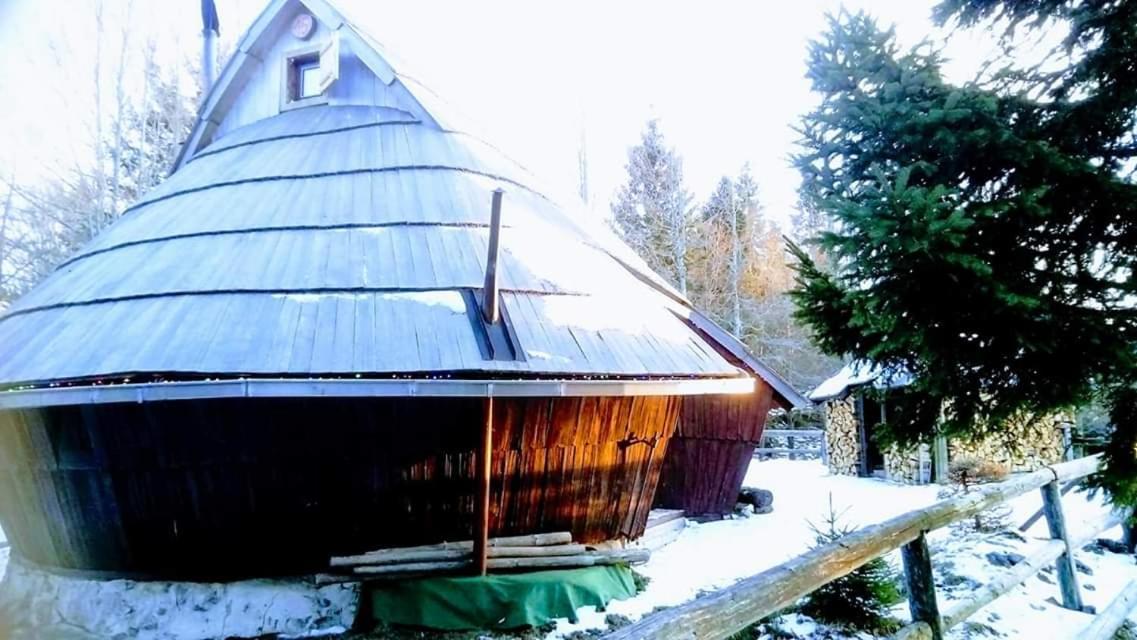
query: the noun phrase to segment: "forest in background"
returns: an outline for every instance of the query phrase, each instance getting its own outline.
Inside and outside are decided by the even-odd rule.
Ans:
[[[612,203],[612,224],[621,237],[656,271],[723,327],[744,341],[755,355],[785,377],[795,388],[806,391],[839,369],[840,359],[822,354],[813,344],[808,331],[794,317],[794,305],[788,294],[794,284],[795,275],[785,241],[786,236],[803,239],[813,237],[821,230],[825,220],[818,212],[802,210],[792,217],[792,229],[782,229],[766,212],[749,165],[742,166],[736,176],[723,176],[705,202],[696,202],[684,181],[682,159],[678,151],[668,146],[657,120],[648,121],[639,144],[628,151],[627,180],[618,190]]]

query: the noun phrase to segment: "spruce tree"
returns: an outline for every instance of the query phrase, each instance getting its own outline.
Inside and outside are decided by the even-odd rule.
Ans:
[[[897,440],[910,442],[939,429],[950,434],[981,435],[1020,411],[1046,412],[1084,403],[1097,391],[1113,398],[1116,431],[1101,481],[1119,503],[1137,504],[1136,415],[1137,284],[1131,275],[1137,259],[1137,186],[1133,182],[1137,85],[1137,1],[948,0],[937,7],[937,19],[967,27],[1000,28],[1009,48],[1025,30],[1066,29],[1069,34],[1044,68],[1005,66],[971,83],[956,86],[943,79],[941,55],[926,46],[902,51],[891,33],[863,14],[832,18],[830,32],[809,48],[809,77],[823,101],[802,123],[803,152],[794,160],[803,177],[801,195],[805,207],[828,215],[832,225],[814,239],[830,260],[826,268],[797,246],[790,246],[798,262],[797,316],[812,328],[822,349],[832,354],[873,360],[889,370],[913,373],[912,406],[903,420],[890,425]]]
[[[613,220],[622,237],[640,254],[655,271],[671,280],[685,296],[687,289],[687,264],[688,238],[691,223],[690,208],[692,197],[683,184],[682,160],[675,151],[667,146],[656,120],[651,120],[642,134],[640,143],[629,150],[627,166],[628,180],[618,191],[612,204]]]

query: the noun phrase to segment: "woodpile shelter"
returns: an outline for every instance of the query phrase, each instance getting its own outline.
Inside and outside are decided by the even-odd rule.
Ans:
[[[0,521],[19,561],[44,567],[185,579],[311,572],[325,566],[329,557],[389,546],[567,530],[577,542],[635,538],[643,532],[669,443],[686,398],[739,394],[755,398],[744,421],[752,431],[783,384],[652,271],[604,227],[556,203],[529,173],[462,126],[445,105],[367,34],[364,22],[323,0],[273,0],[250,28],[207,95],[172,175],[0,316]]]
[[[888,372],[870,363],[852,362],[809,393],[809,399],[822,405],[830,472],[844,475],[873,476],[901,482],[919,484],[945,481],[951,461],[966,457],[995,463],[1008,472],[1028,471],[1064,460],[1072,420],[1064,415],[1025,416],[1006,425],[999,437],[991,436],[977,442],[966,442],[942,438],[912,447],[882,446],[876,436],[881,426],[904,410],[900,395],[912,379],[906,372]]]

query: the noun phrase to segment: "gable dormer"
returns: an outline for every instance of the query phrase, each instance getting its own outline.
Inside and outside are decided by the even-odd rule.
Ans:
[[[237,128],[275,116],[284,111],[323,105],[356,105],[388,107],[404,111],[427,124],[441,128],[436,98],[414,80],[400,75],[388,62],[378,46],[325,0],[274,0],[251,25],[202,103],[196,123],[173,168],[175,173],[204,148]]]

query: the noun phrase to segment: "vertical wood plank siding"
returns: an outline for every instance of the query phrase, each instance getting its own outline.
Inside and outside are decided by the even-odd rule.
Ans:
[[[356,553],[379,547],[471,538],[473,521],[474,454],[483,418],[482,399],[369,398],[365,399],[246,399],[62,407],[0,413],[0,521],[16,553],[43,566],[198,579],[305,573],[323,568],[330,555]],[[508,398],[496,400],[491,498],[491,536],[570,529],[578,542],[641,536],[682,400],[677,397]]]
[[[685,510],[691,516],[711,516],[732,513],[755,447],[759,443],[773,398],[773,389],[759,378],[753,394],[691,397],[685,400],[675,435],[669,443],[656,500],[658,506]]]

